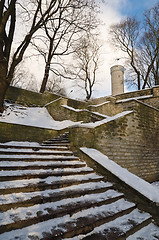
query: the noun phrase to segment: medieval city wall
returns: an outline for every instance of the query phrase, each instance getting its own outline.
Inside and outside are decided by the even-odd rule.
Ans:
[[[112,97],[107,97],[99,99],[84,103],[80,101],[73,100],[47,93],[43,95],[40,94],[18,89],[12,87],[7,94],[6,98],[17,102],[30,104],[31,106],[35,105],[46,106],[49,112],[55,120],[69,119],[75,121],[92,122],[94,117],[94,121],[100,120],[103,118],[101,117],[95,119],[95,112],[99,112],[100,114],[112,116],[127,110],[132,111],[129,114],[100,125],[94,128],[86,128],[77,127],[66,129],[64,130],[70,131],[70,139],[73,146],[79,149],[80,146],[96,148],[108,156],[109,158],[145,180],[150,181],[159,180],[159,99],[159,87],[155,87],[150,89],[123,94]],[[35,128],[13,124],[1,123],[0,126],[1,136],[0,141],[18,140],[41,141],[47,138],[52,138],[58,134],[58,131]],[[80,107],[80,111],[72,110]],[[65,107],[67,104],[70,108]]]
[[[159,110],[153,108],[146,105],[135,100],[131,100],[131,108],[133,104],[133,111],[127,115],[111,121],[94,128],[81,128],[71,129],[71,141],[74,145],[76,147],[82,146],[95,148],[99,150],[117,163],[121,166],[128,169],[129,171],[150,182],[157,180],[159,180]]]

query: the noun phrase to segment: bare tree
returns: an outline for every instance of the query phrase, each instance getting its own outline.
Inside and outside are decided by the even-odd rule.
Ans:
[[[0,112],[3,112],[4,109],[3,104],[6,91],[12,80],[15,69],[18,64],[22,61],[24,53],[28,47],[33,36],[52,16],[56,14],[59,6],[59,0],[34,0],[30,1],[30,4],[27,10],[30,22],[29,28],[26,34],[23,39],[14,52],[12,59],[11,58],[11,50],[13,43],[16,23],[17,7],[21,7],[24,9],[23,5],[23,1],[21,2],[17,0],[1,0],[0,3]]]
[[[145,33],[143,38],[142,39],[143,48],[144,50],[142,55],[143,59],[144,62],[145,60],[145,65],[147,65],[148,66],[149,74],[147,72],[147,76],[145,78],[143,89],[150,79],[148,78],[154,79],[154,84],[157,85],[159,84],[159,1],[155,6],[146,11],[144,15],[144,19]]]
[[[73,51],[72,47],[72,43],[76,42],[80,36],[82,32],[87,32],[96,27],[97,25],[97,19],[96,14],[98,8],[96,4],[96,1],[92,0],[67,0],[63,1],[58,1],[58,8],[55,15],[47,22],[45,23],[43,29],[46,34],[42,33],[34,39],[33,44],[36,50],[44,57],[45,63],[45,70],[41,87],[40,91],[42,94],[45,90],[49,75],[50,70],[57,74],[57,69],[54,69],[54,62],[57,62],[57,58],[60,56],[69,55]]]
[[[33,91],[38,92],[38,90],[35,77],[29,70],[28,68],[24,66],[23,61],[16,67],[16,68],[14,72],[12,80],[10,84],[11,86],[15,86],[16,87],[25,89]]]
[[[74,64],[69,72],[74,78],[77,84],[79,81],[79,86],[83,88],[83,85],[86,94],[86,98],[88,101],[91,97],[93,92],[93,88],[95,84],[97,81],[97,71],[99,67],[100,63],[100,50],[101,46],[98,44],[98,40],[94,37],[88,34],[80,38],[78,43],[74,49]]]
[[[111,26],[111,28],[110,32],[112,36],[113,42],[115,46],[120,48],[123,52],[127,53],[128,57],[129,63],[133,69],[137,76],[137,83],[138,89],[139,91],[141,87],[140,78],[140,71],[138,67],[138,59],[137,46],[140,30],[140,25],[138,21],[134,18],[129,18],[129,16],[126,20],[122,20],[119,24],[115,24]]]
[[[48,81],[46,86],[46,90],[49,92],[64,96],[68,95],[66,93],[66,91],[64,87],[63,81],[60,75],[59,78],[57,75],[53,74],[52,75]]]
[[[122,21],[118,24],[112,26],[110,31],[113,39],[114,44],[127,54],[128,58],[128,62],[133,70],[137,77],[137,82],[138,90],[143,89],[147,86],[150,87],[154,84],[158,84],[159,82],[158,78],[159,66],[158,60],[159,50],[159,3],[154,7],[145,12],[144,19],[143,27],[141,29],[139,22],[134,18],[128,18]],[[131,72],[131,79],[136,85],[136,78]]]

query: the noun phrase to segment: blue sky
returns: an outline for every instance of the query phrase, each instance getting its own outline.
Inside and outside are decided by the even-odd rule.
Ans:
[[[120,7],[120,13],[125,16],[136,16],[140,19],[142,17],[144,10],[148,9],[154,6],[158,1],[159,0],[126,0],[124,4]]]

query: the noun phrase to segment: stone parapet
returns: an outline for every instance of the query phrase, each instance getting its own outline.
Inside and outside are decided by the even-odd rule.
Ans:
[[[50,138],[52,139],[58,135],[60,131],[55,130],[51,129],[42,128],[29,126],[17,124],[8,123],[0,122],[0,142],[15,141],[33,141],[41,143],[41,142]]]
[[[83,147],[81,146],[89,147],[97,149],[106,155],[121,166],[128,169],[129,171],[146,180],[150,182],[157,180],[159,180],[159,118],[159,110],[149,107],[149,106],[134,100],[133,103],[133,112],[129,114],[114,120],[108,122],[97,127],[89,129],[87,128],[74,128],[70,130],[71,141],[75,147]]]

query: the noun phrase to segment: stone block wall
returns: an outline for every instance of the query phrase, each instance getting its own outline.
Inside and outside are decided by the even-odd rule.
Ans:
[[[32,141],[41,143],[42,141],[53,138],[60,134],[59,131],[54,130],[50,129],[41,128],[29,126],[8,123],[0,122],[0,142],[17,141]]]
[[[98,112],[104,115],[111,116],[113,116],[117,114],[122,112],[123,111],[123,107],[122,104],[118,104],[118,105],[111,101],[108,101],[102,104],[96,105],[92,105],[88,106],[88,109],[93,112]]]
[[[115,100],[120,100],[125,99],[138,97],[152,95],[153,93],[153,89],[149,88],[151,89],[146,89],[137,91],[129,92],[117,95],[113,96],[117,99]]]
[[[40,94],[12,87],[8,90],[6,97],[17,102],[26,103],[29,105],[38,105],[43,106],[47,103],[52,102],[46,106],[46,107],[55,120],[64,120],[68,119],[74,121],[92,122],[99,117],[89,111],[98,112],[102,114],[111,116],[121,112],[124,110],[133,110],[133,112],[117,119],[94,128],[70,128],[70,139],[74,147],[86,146],[96,148],[108,156],[108,157],[135,174],[144,179],[150,182],[155,180],[159,180],[159,110],[155,109],[155,108],[159,108],[159,86],[153,87],[155,88],[118,95],[114,97],[109,97],[98,99],[91,102],[83,102],[60,97],[49,93]],[[0,141],[8,141],[12,140],[25,141],[42,141],[45,139],[52,138],[61,132],[49,129],[43,129],[32,127],[13,124],[0,123]],[[147,95],[151,96],[138,101],[134,100],[130,100],[126,102],[117,102],[123,99],[141,96],[145,96]],[[60,106],[62,105],[67,105],[74,108],[89,109],[86,111],[84,110],[79,112]],[[88,106],[92,104],[99,104],[99,106]],[[108,102],[102,104],[101,100]],[[147,105],[152,105],[154,108]]]
[[[46,92],[43,94],[31,91],[30,91],[23,89],[11,86],[10,86],[7,91],[5,98],[5,99],[13,101],[17,103],[19,103],[30,106],[43,106],[48,103],[60,97],[57,95]]]
[[[151,106],[159,109],[159,96],[150,98],[142,100],[141,99],[142,102],[147,104]]]
[[[53,118],[54,119],[58,121],[68,120],[68,119],[75,122],[79,121],[88,122],[94,122],[100,120],[104,119],[103,118],[102,116],[99,116],[87,110],[82,109],[76,111],[76,109],[64,107],[63,105],[67,105],[68,100],[62,98],[56,101],[54,101],[46,107],[49,113]]]
[[[88,105],[88,102],[84,101],[81,101],[68,98],[67,105],[76,109],[86,109]]]
[[[121,166],[128,169],[129,171],[150,182],[157,180],[159,180],[159,111],[149,107],[134,100],[134,111],[126,116],[119,118],[115,120],[99,126],[93,129],[83,128],[76,128],[71,130],[71,139],[75,147],[83,146],[96,148],[108,156],[112,160],[116,162]]]

